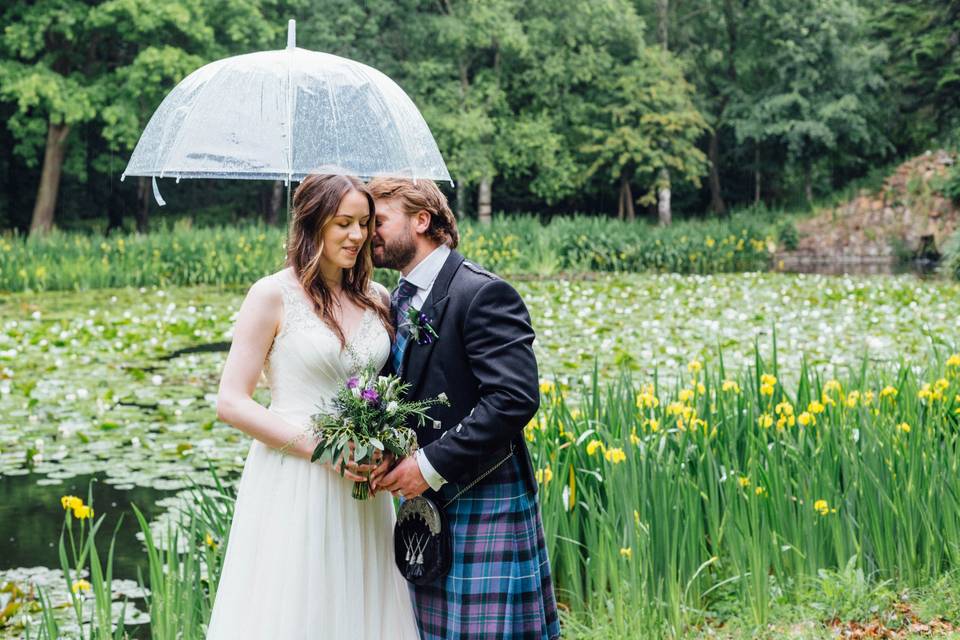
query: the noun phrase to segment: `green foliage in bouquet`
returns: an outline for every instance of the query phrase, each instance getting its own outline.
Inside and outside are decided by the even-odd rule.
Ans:
[[[330,402],[312,417],[313,430],[318,439],[311,461],[339,466],[342,474],[346,463],[351,459],[358,464],[368,464],[374,461],[374,452],[391,453],[399,457],[410,455],[418,448],[415,431],[407,426],[411,418],[415,418],[421,426],[428,417],[426,411],[432,406],[449,404],[445,393],[433,399],[418,401],[403,400],[410,386],[395,376],[378,376],[376,370],[368,369],[361,374],[348,379],[345,385]],[[361,500],[369,497],[369,482],[355,482],[353,497]]]

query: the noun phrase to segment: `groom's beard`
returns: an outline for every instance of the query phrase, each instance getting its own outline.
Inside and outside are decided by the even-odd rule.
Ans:
[[[412,234],[398,238],[390,243],[381,237],[382,250],[378,253],[375,246],[373,253],[373,258],[374,266],[378,268],[386,268],[396,270],[402,270],[413,260],[416,254],[416,246]]]

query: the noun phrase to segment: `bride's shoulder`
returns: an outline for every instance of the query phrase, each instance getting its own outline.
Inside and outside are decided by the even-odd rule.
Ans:
[[[283,295],[284,279],[289,279],[291,276],[290,272],[291,268],[287,268],[263,277],[252,284],[248,291],[247,297],[254,300],[265,303],[274,303],[278,304],[282,301]]]
[[[390,304],[390,293],[386,287],[378,282],[371,280],[370,282],[369,289],[371,293],[379,297],[385,305],[389,308]]]
[[[266,333],[275,334],[280,324],[283,306],[282,302],[283,296],[280,284],[274,274],[259,279],[251,285],[240,307],[236,320],[237,326],[242,326],[247,328],[254,327],[257,334]]]

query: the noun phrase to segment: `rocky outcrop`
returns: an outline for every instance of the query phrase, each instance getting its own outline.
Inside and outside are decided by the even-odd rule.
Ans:
[[[937,191],[937,185],[957,159],[955,155],[942,150],[923,154],[903,163],[885,180],[881,189],[873,194],[863,190],[850,201],[833,208],[820,211],[812,218],[796,223],[799,239],[796,250],[779,252],[775,259],[789,269],[793,266],[815,263],[892,263],[907,256],[934,257],[960,224],[960,210],[947,198]]]

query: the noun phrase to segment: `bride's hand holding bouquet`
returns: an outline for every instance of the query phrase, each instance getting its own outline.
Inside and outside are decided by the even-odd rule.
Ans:
[[[367,370],[359,375],[349,378],[333,399],[311,418],[312,430],[317,439],[311,461],[329,464],[343,475],[355,481],[352,494],[355,499],[367,499],[370,495],[369,475],[385,457],[403,457],[412,454],[418,447],[415,431],[406,425],[412,416],[422,425],[428,417],[426,411],[432,406],[449,404],[445,394],[430,400],[411,402],[403,399],[410,386],[395,376],[378,376],[374,370]]]

